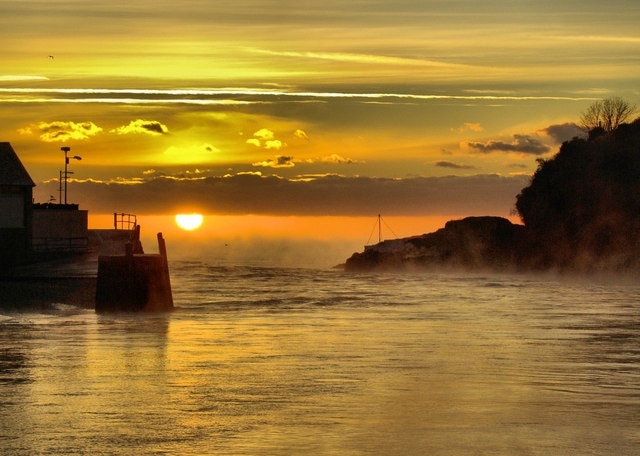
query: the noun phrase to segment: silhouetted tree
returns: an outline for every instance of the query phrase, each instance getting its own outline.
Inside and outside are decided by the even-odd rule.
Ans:
[[[636,112],[636,106],[629,103],[618,97],[612,97],[597,101],[590,105],[585,112],[581,114],[580,121],[580,126],[585,132],[589,133],[595,130],[598,131],[610,132],[616,129],[620,125],[630,119],[632,115]]]

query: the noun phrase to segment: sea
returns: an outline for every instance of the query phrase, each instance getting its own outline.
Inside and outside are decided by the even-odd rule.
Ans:
[[[602,276],[598,277],[453,272],[355,273],[337,269],[282,267],[265,264],[236,264],[200,258],[186,259],[170,263],[175,311],[161,314],[100,314],[62,302],[47,308],[19,311],[0,304],[0,455],[598,455],[640,455],[640,285],[635,277]]]

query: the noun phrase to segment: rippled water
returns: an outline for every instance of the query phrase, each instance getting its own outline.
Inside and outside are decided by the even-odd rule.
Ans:
[[[341,271],[216,265],[198,261],[172,263],[172,282],[177,309],[169,315],[99,315],[61,303],[48,313],[12,313],[0,310],[0,448],[3,455],[67,454],[116,455],[147,454],[176,455],[288,454],[579,455],[640,454],[640,284],[591,280],[578,282],[513,275],[414,274],[349,274]]]

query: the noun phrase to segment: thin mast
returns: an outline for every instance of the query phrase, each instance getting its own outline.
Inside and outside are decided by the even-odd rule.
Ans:
[[[378,243],[381,243],[381,216],[382,215],[378,214]]]

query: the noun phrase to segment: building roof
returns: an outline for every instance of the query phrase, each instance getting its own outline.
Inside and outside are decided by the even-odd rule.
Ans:
[[[0,142],[0,185],[19,186],[35,186],[35,184],[31,178],[9,142]]]

